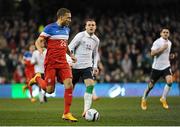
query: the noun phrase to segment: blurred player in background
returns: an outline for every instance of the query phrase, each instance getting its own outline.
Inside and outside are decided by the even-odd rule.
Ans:
[[[72,74],[71,69],[66,59],[66,52],[71,57],[74,62],[76,62],[76,58],[74,56],[70,51],[68,47],[68,41],[70,29],[68,27],[71,21],[71,11],[65,8],[62,8],[57,11],[57,22],[52,23],[46,26],[44,30],[40,35],[36,42],[36,47],[42,54],[43,50],[39,44],[47,42],[47,51],[44,64],[45,66],[45,80],[42,79],[40,74],[38,73],[30,80],[29,85],[36,83],[44,90],[48,93],[53,93],[55,88],[55,78],[57,77],[58,81],[62,82],[63,83],[65,88],[64,97],[64,112],[62,116],[62,119],[74,122],[77,122],[77,120],[70,112],[70,108],[72,101],[72,93],[73,89],[72,78]]]
[[[26,79],[26,84],[23,88],[24,93],[25,91],[25,89],[28,88],[30,93],[30,97],[32,98],[30,98],[31,102],[35,102],[37,100],[33,97],[32,90],[32,86],[28,86],[28,84],[31,79],[32,77],[33,79],[34,73],[34,65],[32,64],[31,63],[32,54],[35,49],[35,46],[32,42],[29,46],[28,44],[28,51],[27,51],[24,53],[22,62],[25,66],[25,70],[24,71]]]
[[[93,76],[97,75],[99,71],[97,66],[99,58],[98,51],[99,41],[98,37],[94,34],[96,29],[96,23],[94,19],[88,19],[87,21],[86,19],[85,30],[86,31],[80,32],[78,33],[69,44],[69,49],[74,53],[76,58],[77,58],[77,62],[72,66],[73,79],[73,83],[74,85],[79,81],[81,77],[86,86],[86,91],[84,95],[84,111],[82,114],[83,118],[85,116],[85,112],[89,109],[91,108],[92,102],[92,94],[94,87],[95,81],[94,83]]]
[[[47,50],[46,51],[45,44],[42,42],[40,42],[39,45],[42,49],[42,54],[39,50],[35,50],[32,55],[31,61],[32,65],[33,63],[34,65],[35,74],[40,73],[42,78],[44,78],[44,62]],[[39,87],[39,99],[40,103],[47,102],[47,99],[45,94],[47,93]]]
[[[166,98],[169,92],[173,82],[172,74],[171,70],[169,57],[170,55],[171,46],[172,44],[170,40],[168,39],[170,35],[170,33],[169,29],[165,28],[163,28],[160,33],[160,35],[161,37],[154,42],[153,43],[151,50],[151,54],[154,58],[153,64],[152,65],[152,69],[150,79],[150,81],[147,88],[145,89],[144,94],[141,101],[141,106],[142,110],[147,110],[147,97],[149,93],[153,87],[160,77],[161,77],[165,78],[166,82],[162,96],[160,99],[160,101],[162,104],[163,108],[168,109],[169,107],[167,103],[167,102]]]

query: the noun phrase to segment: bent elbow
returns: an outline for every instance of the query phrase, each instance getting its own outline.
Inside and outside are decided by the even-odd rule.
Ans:
[[[154,52],[150,52],[152,53],[150,54],[152,57],[156,55],[155,54]]]

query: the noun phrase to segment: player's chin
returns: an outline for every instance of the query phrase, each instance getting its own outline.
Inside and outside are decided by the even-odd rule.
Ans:
[[[92,34],[94,33],[94,30],[90,30],[89,33]]]
[[[70,22],[66,22],[66,26],[69,26],[70,24]]]

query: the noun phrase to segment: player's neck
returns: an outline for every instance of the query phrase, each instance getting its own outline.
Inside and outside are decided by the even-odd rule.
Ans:
[[[62,26],[62,22],[59,20],[58,20],[55,22],[59,25],[57,26]]]
[[[167,38],[162,37],[162,39],[163,39],[167,41],[169,39]]]
[[[89,33],[86,31],[89,36],[93,36],[94,33]]]

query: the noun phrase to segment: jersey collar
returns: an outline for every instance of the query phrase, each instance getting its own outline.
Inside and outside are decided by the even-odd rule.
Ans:
[[[166,40],[164,38],[160,37],[161,40],[166,41],[168,41],[168,39]]]
[[[85,36],[89,37],[94,38],[94,33],[91,37],[87,32],[88,31],[85,31]]]

